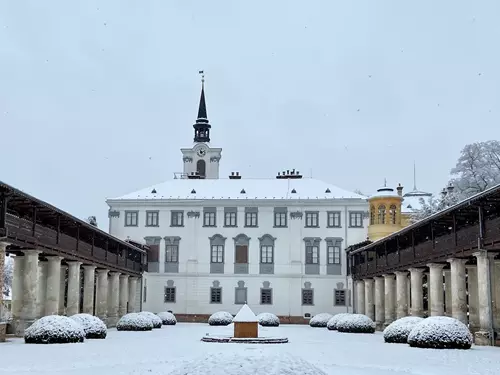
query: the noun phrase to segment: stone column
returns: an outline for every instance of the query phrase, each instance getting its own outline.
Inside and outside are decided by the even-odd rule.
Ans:
[[[94,315],[94,298],[95,276],[95,272],[96,266],[90,265],[83,265],[84,273],[84,281],[83,302],[82,311],[87,314]]]
[[[365,315],[369,317],[370,319],[375,320],[374,301],[374,280],[370,278],[364,280],[365,288]]]
[[[468,324],[467,311],[467,302],[466,279],[466,271],[465,267],[466,259],[453,258],[448,260],[450,264],[451,268],[451,316],[456,319],[467,325]],[[447,286],[446,290],[448,290]]]
[[[360,280],[356,281],[356,313],[361,314],[365,314],[365,291],[364,282],[363,280]]]
[[[41,317],[45,316],[45,307],[47,291],[47,280],[48,262],[40,261],[39,262],[38,286],[37,307],[37,318],[41,318]]]
[[[408,271],[395,271],[396,277],[396,304],[397,306],[396,311],[396,315],[397,319],[408,316],[408,293],[407,295],[408,287],[407,288],[408,280]]]
[[[106,323],[107,315],[108,303],[107,299],[108,299],[108,269],[96,269],[97,275],[96,301],[96,316],[98,317]]]
[[[384,326],[386,327],[390,324],[395,320],[395,303],[394,299],[395,293],[395,280],[393,274],[384,274],[384,281],[385,303],[385,321]]]
[[[447,270],[446,268],[443,272],[444,272],[444,278],[445,282],[444,286],[445,296],[444,302],[445,300],[445,315],[451,317],[452,315],[452,302],[451,275],[451,269]]]
[[[430,285],[430,273],[428,272],[424,272],[425,278],[426,276],[427,292],[427,308],[425,311],[425,312],[427,316],[431,316],[431,304]]]
[[[409,268],[410,273],[411,295],[411,316],[423,317],[423,283],[422,281],[424,268]]]
[[[431,298],[431,306],[430,310],[431,316],[444,316],[444,303],[443,280],[443,270],[444,264],[435,263],[426,264],[429,268],[430,284],[429,294]]]
[[[108,300],[107,323],[108,327],[115,327],[118,319],[119,299],[119,278],[120,272],[110,272],[109,276],[108,285]]]
[[[478,288],[477,284],[478,280],[477,275],[477,265],[466,265],[467,273],[467,284],[469,315],[469,328],[473,334],[479,330],[479,323],[478,304],[479,306],[478,297]]]
[[[45,315],[55,315],[59,314],[59,306],[61,298],[61,287],[60,283],[61,277],[61,261],[63,258],[59,256],[47,256],[47,279],[46,290],[45,311]],[[64,293],[62,302],[64,303]]]
[[[67,301],[67,305],[66,312],[67,316],[71,316],[79,313],[80,311],[79,307],[80,299],[80,266],[82,263],[78,261],[67,261],[68,267],[68,284]]]
[[[25,250],[24,252],[25,256],[23,282],[23,305],[21,315],[21,321],[18,329],[20,330],[15,334],[23,335],[25,328],[29,327],[37,317],[38,278],[39,272],[38,258],[41,251],[35,250]]]
[[[383,330],[385,319],[385,296],[384,292],[385,290],[384,281],[384,277],[375,277],[375,321],[377,330]]]
[[[18,325],[19,321],[21,318],[23,303],[23,288],[24,268],[24,264],[25,256],[16,256],[12,259],[14,259],[13,269],[12,292],[11,311],[14,327]]]
[[[119,276],[119,309],[118,314],[119,318],[120,318],[127,313],[128,291],[128,282],[129,276],[123,274]]]
[[[479,326],[480,330],[475,333],[475,345],[491,345],[493,332],[492,321],[493,318],[492,313],[491,294],[492,288],[490,275],[491,277],[490,257],[486,251],[482,250],[473,254],[477,260],[477,274],[478,296]]]
[[[66,293],[67,282],[66,275],[67,277],[68,266],[66,265],[61,265],[60,270],[60,274],[59,295],[59,303],[58,314],[61,315],[65,315],[66,305],[65,295]]]
[[[498,335],[500,332],[500,260],[494,260],[492,283],[493,289],[493,312],[494,328]]]
[[[136,298],[137,282],[138,278],[136,277],[130,277],[129,279],[128,292],[128,307],[127,309],[129,313],[135,312],[136,310]]]

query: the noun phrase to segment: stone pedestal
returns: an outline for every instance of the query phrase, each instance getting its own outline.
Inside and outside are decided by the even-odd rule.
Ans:
[[[410,273],[411,295],[411,315],[418,317],[423,317],[423,274],[424,268],[409,268]]]
[[[108,269],[97,269],[97,277],[96,300],[96,316],[100,318],[105,324],[107,319],[108,300]]]
[[[128,305],[127,310],[129,313],[136,312],[136,294],[138,277],[131,277],[129,278],[128,295]]]
[[[385,292],[384,277],[375,277],[375,321],[377,330],[383,330],[384,326],[385,318],[385,295],[384,290]]]
[[[80,305],[80,268],[81,262],[77,261],[67,261],[68,267],[68,284],[67,303],[66,312],[67,316],[71,316],[80,313],[79,303]]]
[[[467,311],[467,302],[466,279],[466,271],[465,266],[466,260],[464,259],[453,258],[448,260],[450,264],[451,268],[451,316],[456,319],[467,325],[468,324]]]
[[[375,314],[374,293],[374,280],[372,279],[366,279],[364,280],[365,288],[365,315],[369,317],[370,319],[375,320]]]
[[[395,320],[395,299],[394,301],[395,293],[395,279],[393,274],[384,274],[385,309],[385,320],[384,327],[386,327],[390,324]]]
[[[399,319],[408,315],[408,297],[407,293],[408,289],[407,287],[408,279],[408,272],[404,271],[395,272],[396,276],[396,296],[397,294],[396,301],[397,306],[396,309],[396,318]]]
[[[60,313],[59,309],[61,297],[61,263],[62,257],[58,256],[51,256],[47,258],[47,288],[45,306],[45,315],[56,315]],[[64,289],[63,294],[62,303],[64,303]]]
[[[108,282],[108,300],[107,323],[108,327],[115,327],[118,319],[119,299],[119,279],[120,273],[116,272],[110,272]]]
[[[94,315],[94,299],[95,277],[95,272],[96,266],[90,265],[83,265],[84,273],[84,281],[83,302],[82,311],[87,314]]]
[[[364,281],[360,280],[356,281],[356,313],[361,314],[365,314],[365,292]]]
[[[119,278],[119,309],[118,313],[119,317],[120,318],[127,313],[128,291],[128,282],[129,276],[127,275],[120,275]]]
[[[443,272],[444,264],[436,263],[431,263],[427,265],[429,268],[430,283],[429,288],[430,301],[431,305],[430,310],[430,316],[444,316],[444,300],[443,277]]]

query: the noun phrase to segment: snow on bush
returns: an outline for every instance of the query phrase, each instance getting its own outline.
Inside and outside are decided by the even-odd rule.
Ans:
[[[157,314],[160,319],[162,320],[162,324],[165,325],[176,325],[177,321],[176,318],[173,313],[169,312],[161,312]]]
[[[279,326],[280,322],[279,318],[275,315],[271,313],[262,313],[256,316],[261,326],[274,327],[275,327]]]
[[[232,323],[233,317],[229,312],[221,311],[220,311],[211,315],[208,320],[208,324],[214,326],[226,326]]]
[[[216,353],[210,353],[191,361],[187,361],[179,367],[169,372],[169,375],[219,375],[223,374],[236,375],[288,375],[292,374],[303,375],[326,375],[325,372],[299,356],[286,353],[270,353],[263,351],[246,351],[244,356],[240,353],[231,351]]]
[[[107,328],[103,321],[97,317],[89,314],[76,314],[70,317],[72,319],[81,325],[85,333],[85,338],[90,339],[105,339],[107,335]]]
[[[458,320],[454,318],[442,316],[435,316],[427,318],[415,325],[408,336],[408,344],[412,347],[446,349],[468,349],[471,347],[473,338],[467,326]]]
[[[154,329],[156,329],[161,328],[163,324],[162,319],[161,319],[155,314],[151,312],[145,311],[138,313],[146,317],[151,320]]]
[[[314,317],[310,319],[309,324],[312,327],[326,327],[328,322],[332,317],[332,315],[328,313],[321,313],[314,316]]]
[[[407,316],[409,317],[404,317],[393,322],[388,326],[384,329],[383,334],[385,342],[390,343],[407,343],[408,336],[412,329],[419,323],[425,319],[419,317],[411,316]]]
[[[339,332],[350,333],[374,333],[376,326],[374,322],[370,318],[365,315],[361,314],[349,314],[339,319],[336,325]]]
[[[64,316],[54,315],[49,315],[41,318],[35,321],[30,327],[25,330],[24,337],[25,343],[32,344],[45,344],[68,343],[74,343],[83,342],[85,338],[85,332],[81,325],[74,320]]]
[[[349,313],[340,313],[335,315],[327,321],[327,329],[330,330],[337,330],[337,324],[340,319],[347,315],[352,315]]]
[[[143,314],[137,313],[128,313],[121,318],[118,322],[116,328],[119,331],[149,331],[153,329],[153,324],[150,318]]]

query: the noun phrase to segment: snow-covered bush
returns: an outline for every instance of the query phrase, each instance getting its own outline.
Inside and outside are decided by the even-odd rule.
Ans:
[[[118,322],[116,328],[119,331],[149,331],[153,329],[153,324],[150,318],[143,314],[137,313],[128,313],[121,318]]]
[[[145,311],[138,313],[146,317],[151,320],[154,329],[156,329],[161,328],[163,324],[162,319],[161,319],[155,314],[151,312]]]
[[[161,312],[157,314],[160,319],[162,320],[162,324],[165,325],[176,325],[177,321],[176,318],[173,313],[169,312]]]
[[[232,323],[233,317],[229,312],[221,311],[220,311],[211,315],[208,320],[208,324],[214,326],[226,326]]]
[[[412,329],[419,323],[425,319],[419,317],[411,316],[407,316],[409,317],[404,317],[393,322],[388,326],[384,329],[383,334],[385,342],[390,343],[407,343],[408,336]]]
[[[85,332],[81,325],[74,320],[64,316],[54,315],[49,315],[41,318],[35,321],[30,327],[25,330],[24,337],[25,343],[32,344],[45,344],[68,343],[74,343],[83,342],[85,338]]]
[[[361,314],[348,314],[339,319],[336,325],[339,332],[350,333],[374,333],[376,326],[374,322],[370,318],[365,315]]]
[[[337,324],[340,319],[347,315],[352,315],[349,313],[340,313],[335,315],[327,321],[327,329],[330,330],[337,330]]]
[[[408,344],[412,347],[446,349],[468,349],[471,347],[473,338],[467,326],[458,320],[454,318],[442,316],[433,316],[423,320],[414,327],[408,336]]]
[[[280,322],[279,318],[274,314],[270,313],[262,313],[256,316],[261,326],[274,327],[275,327],[279,326]]]
[[[72,319],[81,325],[84,330],[85,334],[85,338],[90,339],[105,339],[107,335],[107,328],[103,321],[97,317],[89,314],[76,314],[70,317]]]
[[[332,317],[332,315],[328,313],[321,313],[314,316],[314,317],[310,319],[309,324],[312,327],[326,327],[328,322]]]

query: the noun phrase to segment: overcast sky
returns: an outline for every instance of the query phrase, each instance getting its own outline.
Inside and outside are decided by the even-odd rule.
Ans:
[[[0,112],[1,148],[0,179],[83,218],[95,214],[101,228],[108,230],[106,197],[114,197],[172,178],[174,172],[182,170],[181,147],[191,147],[200,90],[199,70],[205,70],[208,117],[212,125],[212,146],[222,147],[221,176],[237,170],[245,177],[274,177],[279,170],[294,168],[343,188],[370,193],[382,185],[385,177],[391,186],[401,182],[407,191],[413,188],[413,161],[417,164],[418,189],[438,192],[445,184],[463,145],[476,141],[500,138],[499,0],[342,1],[236,0],[118,1],[0,0]]]

